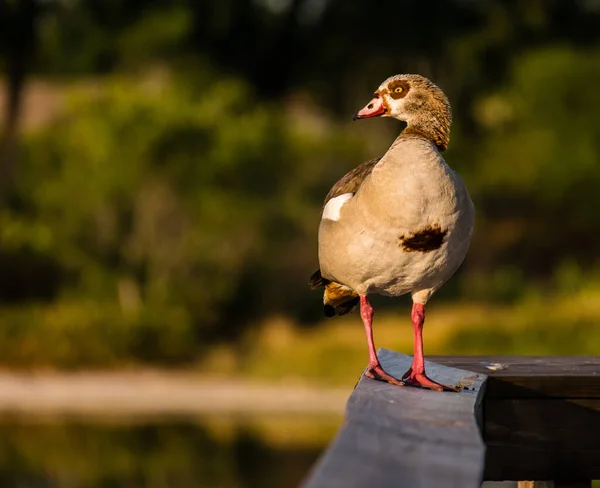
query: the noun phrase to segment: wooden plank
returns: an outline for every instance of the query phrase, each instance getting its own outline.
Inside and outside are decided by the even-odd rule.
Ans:
[[[515,479],[553,479],[557,480],[582,479],[600,479],[600,399],[527,399],[485,399],[484,404],[484,438],[487,445],[485,479],[492,480]]]
[[[483,435],[487,446],[485,480],[559,480],[600,479],[600,357],[571,357],[449,356],[430,358],[440,363],[476,372],[489,372],[483,409],[484,421]]]
[[[533,399],[491,399],[484,402],[485,421],[484,436],[486,442],[498,444],[505,443],[523,447],[530,446],[539,449],[558,449],[578,451],[583,450],[597,450],[600,454],[600,400],[593,399],[589,400]]]
[[[595,449],[574,451],[570,449],[563,449],[556,447],[537,448],[530,446],[522,446],[505,442],[498,444],[494,442],[486,441],[487,446],[484,478],[488,480],[525,479],[536,479],[545,478],[566,479],[573,478],[600,479],[600,450]]]
[[[538,398],[543,397],[566,398],[600,398],[600,357],[579,356],[461,356],[433,356],[429,358],[432,362],[488,375],[486,387],[486,398]]]
[[[410,387],[399,387],[361,377],[347,404],[345,424],[329,448],[316,465],[303,486],[307,488],[375,488],[395,487],[428,488],[480,488],[483,477],[485,447],[477,424],[486,376],[435,364],[428,361],[426,365],[429,375],[437,381],[448,384],[459,384],[465,387],[460,393],[446,392],[441,393]],[[384,368],[395,376],[401,376],[411,364],[413,358],[383,349],[378,352]]]

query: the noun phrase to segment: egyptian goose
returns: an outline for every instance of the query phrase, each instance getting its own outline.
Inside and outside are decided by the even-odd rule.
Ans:
[[[439,391],[457,389],[435,382],[427,377],[424,365],[422,331],[427,301],[453,274],[461,264],[468,250],[474,219],[474,208],[466,188],[459,176],[447,165],[441,153],[448,147],[451,121],[450,102],[438,86],[420,75],[404,74],[390,77],[379,86],[370,102],[354,116],[354,120],[379,116],[392,117],[405,122],[406,126],[382,158],[368,161],[353,169],[334,185],[326,197],[318,234],[319,269],[308,282],[314,288],[324,286],[324,310],[326,316],[343,315],[359,304],[369,349],[368,377],[398,385],[410,384]],[[399,379],[386,372],[380,364],[374,344],[372,330],[373,310],[368,300],[370,293],[397,297],[410,292],[413,302],[411,316],[414,332],[414,355],[411,368]]]

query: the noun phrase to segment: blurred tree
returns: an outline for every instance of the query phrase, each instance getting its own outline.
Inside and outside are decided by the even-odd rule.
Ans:
[[[128,322],[145,327],[143,346],[136,354],[134,342],[141,339],[135,334],[118,347],[142,358],[169,358],[164,341],[172,334],[182,361],[193,358],[208,340],[234,338],[254,319],[295,306],[298,294],[307,297],[305,270],[315,265],[314,251],[303,246],[317,229],[306,217],[314,214],[319,202],[301,197],[316,182],[329,160],[343,160],[360,148],[360,143],[337,137],[335,128],[307,131],[285,122],[283,110],[253,103],[254,97],[244,83],[206,78],[199,89],[158,70],[140,77],[121,77],[104,82],[102,92],[86,86],[73,100],[69,109],[49,128],[28,140],[16,191],[24,201],[20,208],[0,214],[0,236],[5,274],[14,278],[0,296],[9,301],[52,300],[58,303],[83,303],[89,299],[102,306],[113,323],[115,333]],[[18,279],[24,271],[44,278],[42,288],[29,287],[28,280]],[[71,319],[65,314],[62,319],[66,325]]]
[[[480,222],[466,271],[455,290],[476,289],[479,297],[519,297],[525,280],[574,275],[558,271],[594,261],[599,229],[594,214],[598,181],[597,77],[600,13],[598,2],[549,0],[481,2],[462,0],[347,2],[339,0],[88,0],[0,0],[0,56],[7,89],[0,157],[1,184],[10,191],[0,210],[0,301],[7,325],[0,329],[0,357],[17,363],[42,358],[65,365],[117,361],[132,357],[140,360],[191,361],[208,341],[238,338],[245,328],[271,314],[286,313],[304,320],[320,312],[304,283],[316,264],[315,236],[321,199],[332,182],[364,159],[383,153],[398,127],[390,121],[349,128],[335,118],[346,120],[385,77],[398,72],[419,72],[437,81],[452,99],[455,123],[447,159],[465,178],[476,200]],[[34,76],[49,80],[70,101],[50,125],[17,139],[25,82]],[[17,148],[22,155],[18,167],[13,166]],[[61,346],[47,352],[47,342]]]
[[[505,89],[480,101],[477,112],[485,138],[472,187],[487,220],[486,226],[501,228],[511,237],[496,240],[485,260],[488,267],[509,264],[548,277],[564,261],[576,260],[584,267],[597,266],[600,243],[600,223],[597,218],[596,202],[600,180],[600,95],[596,87],[600,72],[600,51],[577,51],[571,48],[556,47],[529,52],[515,59],[509,80]]]
[[[4,60],[4,69],[6,76],[6,105],[3,120],[3,131],[0,136],[0,201],[4,190],[12,179],[12,175],[16,161],[16,139],[24,89],[27,74],[31,69],[36,42],[36,25],[40,12],[41,7],[36,0],[1,0],[0,5],[0,55]]]

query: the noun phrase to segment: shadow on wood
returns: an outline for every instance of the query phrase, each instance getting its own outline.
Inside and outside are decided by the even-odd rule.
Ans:
[[[589,479],[600,479],[600,357],[517,357],[503,356],[497,357],[465,356],[461,357],[431,357],[432,361],[451,366],[461,367],[476,372],[488,372],[484,403],[484,438],[487,446],[485,480],[556,480],[556,486],[590,486]],[[497,370],[489,370],[491,363]]]

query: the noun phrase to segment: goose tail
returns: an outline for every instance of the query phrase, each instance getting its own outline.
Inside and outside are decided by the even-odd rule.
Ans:
[[[346,286],[322,277],[320,270],[318,270],[309,278],[309,285],[312,289],[316,289],[320,287],[324,287],[324,295],[323,299],[324,307],[324,313],[326,317],[341,316],[350,312],[359,304],[359,295],[353,290]]]

